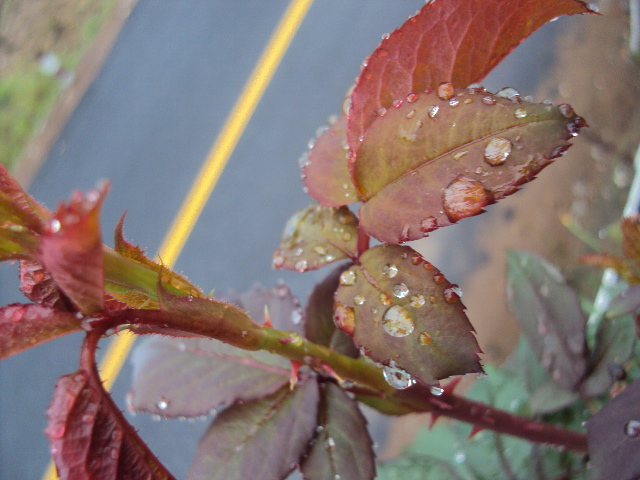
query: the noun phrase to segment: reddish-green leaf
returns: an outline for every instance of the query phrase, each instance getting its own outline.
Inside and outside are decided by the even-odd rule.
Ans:
[[[70,306],[53,280],[50,274],[45,270],[41,264],[35,261],[25,260],[20,262],[20,269],[19,273],[20,279],[20,291],[28,298],[36,303],[49,306],[59,310],[71,310]]]
[[[279,248],[273,253],[273,266],[279,269],[288,269],[300,272],[317,269],[332,262],[355,256],[357,245],[357,220],[347,207],[334,208],[316,205],[312,205],[294,214],[287,222]]]
[[[349,397],[341,388],[332,383],[327,383],[321,386],[321,396],[318,417],[318,426],[316,436],[309,452],[300,467],[305,480],[329,480],[338,479],[361,480],[372,480],[375,476],[375,455],[372,448],[372,441],[368,432],[366,420],[360,411],[356,402]]]
[[[55,392],[51,405],[47,411],[48,421],[46,432],[50,440],[52,454],[61,480],[161,480],[174,478],[159,462],[124,418],[120,411],[102,387],[100,381],[95,379],[85,370],[80,370],[74,374],[61,377],[56,384]]]
[[[312,342],[329,347],[338,352],[354,358],[358,357],[358,350],[349,336],[337,328],[333,320],[333,302],[335,293],[338,288],[340,276],[351,264],[337,268],[315,286],[309,296],[305,312],[305,337]]]
[[[138,345],[133,356],[134,371],[132,388],[128,398],[130,407],[137,410],[169,417],[184,416],[200,416],[239,400],[250,401],[270,395],[289,381],[290,364],[286,359],[263,351],[252,352],[227,345],[217,340],[201,339],[180,339],[155,336]]]
[[[608,480],[612,479],[627,480],[637,479],[640,475],[640,456],[638,452],[640,448],[640,380],[636,380],[610,401],[596,414],[586,422],[589,446],[590,468],[590,477],[594,480]]]
[[[391,110],[396,103],[410,101],[410,95],[437,88],[441,82],[450,82],[461,88],[480,81],[510,52],[539,27],[554,18],[564,14],[585,13],[591,11],[584,2],[576,0],[436,0],[425,4],[419,12],[387,37],[368,59],[357,81],[351,97],[352,102],[349,114],[348,139],[350,149],[355,152],[360,139],[375,120],[377,113],[382,109]]]
[[[370,357],[386,366],[385,376],[389,382],[399,388],[410,386],[413,381],[407,374],[428,386],[447,376],[482,371],[477,354],[480,350],[459,297],[459,291],[455,285],[450,284],[440,272],[410,247],[382,245],[369,249],[362,255],[358,264],[343,272],[340,278],[340,286],[336,293],[334,319],[338,327],[352,336],[356,345],[363,348]]]
[[[20,210],[20,216],[24,219],[30,219],[23,225],[31,228],[35,231],[40,232],[41,225],[40,221],[45,220],[51,217],[51,213],[37,202],[27,193],[24,190],[8,171],[4,165],[0,165],[0,192],[9,199],[11,204],[16,208]]]
[[[201,440],[188,479],[193,480],[245,480],[249,479],[272,480],[281,480],[286,478],[296,467],[314,433],[316,427],[319,395],[317,382],[313,379],[299,384],[292,390],[287,386],[267,398],[257,401],[231,406],[217,416]]]
[[[511,310],[516,314],[523,332],[536,355],[544,367],[549,371],[556,382],[568,389],[575,389],[584,377],[587,367],[587,356],[585,335],[586,317],[582,311],[576,294],[566,283],[563,277],[555,267],[536,255],[521,251],[512,251],[507,254],[508,264],[507,299]]]
[[[483,212],[485,207],[518,190],[519,186],[533,179],[537,173],[570,146],[569,140],[585,122],[567,105],[558,107],[521,101],[508,89],[501,95],[492,95],[479,88],[455,89],[445,96],[434,93],[416,95],[415,101],[390,110],[372,125],[359,148],[353,167],[354,183],[364,198],[360,213],[360,223],[369,234],[382,241],[398,243],[421,238],[433,230]]]
[[[350,204],[358,200],[358,195],[352,182],[348,167],[348,149],[346,138],[347,118],[342,116],[318,137],[309,152],[305,153],[301,159],[302,178],[309,194],[321,204],[336,207]]]
[[[90,315],[102,311],[104,307],[104,282],[103,257],[100,228],[100,209],[104,198],[108,190],[108,185],[104,185],[101,189],[88,192],[86,196],[79,192],[75,192],[68,204],[60,204],[53,219],[49,221],[40,244],[39,259],[51,276],[57,285],[81,312]]]
[[[81,329],[81,322],[76,315],[54,309],[48,306],[33,304],[11,304],[0,308],[0,360],[50,340]]]

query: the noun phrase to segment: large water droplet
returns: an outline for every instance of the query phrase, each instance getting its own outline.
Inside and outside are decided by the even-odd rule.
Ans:
[[[400,389],[405,389],[415,384],[415,380],[408,373],[401,369],[395,366],[395,362],[390,362],[393,364],[390,366],[383,366],[383,374],[385,379],[393,388]]]
[[[419,308],[423,306],[426,302],[425,298],[422,294],[419,294],[412,296],[410,300],[410,304],[415,308]]]
[[[307,263],[307,261],[303,259],[296,262],[294,266],[295,271],[299,272],[297,273],[302,273],[306,271],[308,266]]]
[[[395,278],[398,272],[398,268],[393,264],[387,264],[383,266],[383,274],[387,277],[391,279],[391,278]]]
[[[394,337],[404,337],[412,333],[415,327],[413,320],[410,314],[402,307],[395,305],[386,310],[382,320],[382,326],[386,333]]]
[[[486,147],[484,153],[484,158],[487,163],[492,166],[497,166],[501,165],[505,162],[511,151],[512,146],[510,140],[500,137],[498,138],[493,138]]]
[[[60,231],[61,227],[61,223],[58,219],[55,219],[51,220],[48,226],[49,231],[52,233],[56,233]]]
[[[356,273],[354,271],[350,270],[346,270],[340,275],[339,284],[345,286],[351,286],[355,284],[357,277]]]
[[[418,95],[414,93],[411,93],[407,95],[407,102],[412,103],[418,100]]]
[[[625,434],[630,438],[636,438],[640,436],[640,421],[634,420],[630,420],[625,426]]]
[[[448,100],[452,98],[454,94],[454,89],[453,84],[452,84],[448,82],[443,82],[438,86],[437,91],[437,95],[440,99],[444,100]]]
[[[447,303],[455,303],[460,300],[460,296],[458,292],[460,291],[458,286],[454,284],[452,284],[445,288],[443,294],[444,298]]]
[[[159,410],[164,411],[168,408],[169,404],[169,402],[167,398],[162,396],[156,405]]]
[[[443,192],[443,204],[445,213],[452,222],[456,222],[464,218],[482,213],[484,207],[490,203],[491,198],[489,193],[480,182],[466,177],[461,176],[454,179]]]
[[[444,389],[440,388],[442,387],[435,386],[431,386],[430,389],[430,393],[435,396],[440,396],[444,393]]]
[[[573,109],[570,105],[566,104],[562,104],[558,106],[558,109],[563,116],[568,119],[574,116],[574,111]]]
[[[409,291],[409,290],[406,284],[402,283],[394,285],[393,290],[394,295],[398,298],[404,298],[408,295]]]
[[[352,337],[355,329],[355,314],[353,308],[338,303],[334,311],[334,321],[337,327],[342,331],[346,333]]]
[[[527,110],[523,108],[517,108],[514,113],[515,117],[521,119],[521,118],[525,118],[527,115]]]
[[[496,95],[500,97],[508,99],[515,103],[517,103],[521,100],[519,99],[520,95],[519,92],[515,89],[511,87],[506,87],[497,92]]]

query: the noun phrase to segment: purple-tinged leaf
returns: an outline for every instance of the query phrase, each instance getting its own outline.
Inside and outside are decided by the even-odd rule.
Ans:
[[[609,305],[606,316],[609,318],[617,318],[617,317],[634,313],[640,309],[640,283],[629,287],[619,295],[613,299]]]
[[[591,480],[636,480],[640,475],[640,421],[640,380],[636,380],[610,401],[596,414],[586,422],[589,450]]]
[[[60,204],[52,220],[48,223],[40,243],[39,259],[51,276],[56,284],[82,313],[92,315],[102,311],[104,307],[104,284],[103,255],[100,228],[100,209],[104,198],[108,190],[106,183],[102,188],[88,192],[86,196],[79,192],[75,192],[68,204]]]
[[[250,352],[210,339],[182,339],[154,336],[141,342],[136,348],[132,357],[134,370],[132,388],[127,398],[130,409],[170,417],[184,416],[193,417],[208,414],[213,410],[227,406],[239,400],[245,402],[262,398],[271,394],[289,382],[290,363],[282,357],[263,351]]]
[[[94,379],[86,370],[80,370],[74,374],[61,377],[56,384],[53,400],[47,411],[48,421],[46,433],[50,440],[51,450],[57,469],[60,480],[168,480],[174,478],[159,462],[125,419],[110,397],[103,389],[99,381]]]
[[[63,335],[81,330],[81,320],[74,314],[57,310],[45,305],[29,304],[11,304],[0,308],[0,360],[8,357],[35,346]]]
[[[20,291],[28,298],[35,303],[52,307],[59,310],[69,311],[73,309],[48,273],[41,264],[35,261],[24,260],[20,262],[20,269],[19,273],[20,281]]]
[[[573,390],[577,388],[584,377],[587,369],[587,355],[585,335],[586,318],[580,306],[576,293],[566,283],[559,271],[553,266],[535,254],[522,251],[511,251],[507,253],[508,262],[507,297],[509,307],[517,317],[523,332],[536,355],[555,381],[566,389]]]
[[[385,376],[399,387],[409,386],[411,381],[406,374],[427,385],[435,384],[440,379],[453,375],[482,371],[477,354],[480,350],[460,299],[457,287],[449,283],[440,272],[411,248],[391,245],[380,245],[367,250],[360,258],[359,263],[342,273],[335,298],[334,317],[337,326],[352,337],[357,346],[363,348],[370,357],[386,366]]]
[[[509,53],[539,27],[554,18],[564,14],[585,13],[591,11],[584,2],[576,0],[438,0],[428,3],[414,16],[410,17],[401,27],[390,34],[370,56],[361,72],[351,95],[351,107],[349,112],[348,143],[353,153],[357,150],[359,139],[367,134],[367,130],[382,110],[390,111],[396,104],[411,102],[413,94],[436,88],[443,82],[449,82],[461,87],[480,81]]]
[[[348,149],[346,137],[347,119],[342,115],[336,122],[329,126],[327,130],[317,138],[312,148],[301,158],[302,178],[309,194],[322,205],[337,207],[350,204],[358,201],[358,195],[352,182],[348,166]]]
[[[317,205],[312,205],[307,208],[297,212],[288,220],[279,246],[273,254],[273,267],[280,269],[287,269],[302,272],[314,270],[334,262],[355,256],[357,247],[357,219],[347,207],[334,208]]]
[[[333,303],[335,293],[339,286],[340,274],[352,265],[350,264],[334,269],[323,281],[316,285],[309,296],[305,313],[304,336],[310,341],[333,349],[338,352],[356,359],[359,353],[352,340],[349,336],[337,328],[333,320]]]
[[[294,470],[313,435],[317,424],[317,418],[319,395],[317,382],[313,379],[300,383],[292,390],[287,386],[268,397],[257,401],[231,406],[217,416],[201,440],[188,476],[189,480],[245,480],[249,479],[272,480],[283,480]]]
[[[615,381],[617,372],[623,369],[624,363],[631,357],[636,339],[634,318],[630,316],[624,316],[614,319],[606,318],[602,320],[597,329],[594,348],[589,357],[588,375],[580,387],[580,393],[587,398],[601,395],[609,391]]]
[[[357,403],[348,396],[343,389],[332,383],[327,383],[321,386],[321,395],[318,416],[318,424],[317,433],[310,450],[300,466],[305,480],[329,480],[338,479],[361,480],[373,480],[375,476],[374,454],[371,439],[368,432],[366,419],[359,410]]]
[[[451,96],[434,93],[416,95],[415,101],[390,110],[370,127],[352,164],[354,182],[363,199],[360,215],[360,223],[367,233],[382,241],[396,244],[421,238],[437,228],[453,224],[464,218],[482,213],[485,207],[515,192],[570,146],[569,141],[585,123],[568,105],[557,107],[520,101],[518,97],[489,94],[479,87],[471,89],[452,89]]]

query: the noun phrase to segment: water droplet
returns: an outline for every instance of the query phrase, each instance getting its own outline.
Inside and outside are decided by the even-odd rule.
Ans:
[[[321,245],[317,245],[313,249],[315,253],[321,256],[325,255],[327,252],[327,248]]]
[[[329,436],[326,443],[328,448],[331,449],[333,449],[335,446],[335,440],[332,438],[334,437]]]
[[[427,110],[429,118],[434,118],[438,112],[439,111],[439,107],[435,105],[431,106]]]
[[[363,295],[356,295],[353,300],[356,305],[362,305],[365,303],[366,299]]]
[[[406,284],[402,283],[394,285],[393,290],[394,295],[398,298],[404,298],[408,295],[409,291],[409,290]]]
[[[379,298],[380,303],[385,306],[389,306],[391,303],[391,299],[389,295],[385,293],[380,293]]]
[[[418,100],[418,95],[415,93],[412,93],[408,94],[406,99],[408,103],[413,103]]]
[[[383,273],[386,277],[391,279],[396,277],[396,276],[398,272],[398,268],[393,264],[387,264],[383,266]]]
[[[347,242],[351,240],[352,236],[350,233],[346,232],[342,235],[342,237],[343,241]]]
[[[412,296],[410,300],[410,304],[415,308],[419,308],[423,306],[424,305],[426,301],[423,295],[419,294]]]
[[[302,255],[304,252],[303,248],[299,247],[292,252],[294,256],[298,257]]]
[[[169,404],[168,399],[165,397],[161,397],[161,398],[156,405],[158,409],[164,411],[168,408]]]
[[[630,438],[636,438],[640,436],[640,421],[634,420],[630,420],[625,426],[625,434]]]
[[[457,452],[455,455],[454,459],[456,463],[462,464],[463,463],[466,461],[466,455],[462,452]]]
[[[410,258],[411,264],[416,266],[420,264],[423,260],[422,256],[417,252],[413,252],[411,255],[411,260]]]
[[[55,219],[51,220],[48,226],[50,228],[48,228],[51,233],[55,233],[59,232],[61,228],[61,224],[59,220]]]
[[[398,99],[397,99],[392,102],[392,106],[395,108],[399,108],[403,103],[403,101]]]
[[[473,94],[484,93],[485,91],[484,87],[477,83],[472,83],[466,87],[467,91],[469,94]]]
[[[430,393],[435,396],[440,396],[444,393],[444,389],[440,388],[442,387],[435,386],[431,386],[430,389]]]
[[[477,167],[474,172],[477,175],[483,175],[484,173],[484,169],[483,171],[482,167]]]
[[[388,384],[397,389],[405,389],[415,384],[415,380],[408,373],[401,369],[395,366],[395,362],[391,362],[392,366],[383,366],[383,373],[384,377]]]
[[[350,270],[346,270],[340,275],[339,284],[345,286],[351,286],[355,284],[357,277],[356,273],[354,271]]]
[[[468,154],[468,151],[462,151],[454,154],[453,157],[456,161],[458,161],[463,157]]]
[[[447,303],[456,303],[460,298],[459,292],[461,292],[458,286],[453,284],[445,288],[443,294],[444,298]]]
[[[512,146],[511,141],[505,138],[500,137],[496,138],[493,138],[487,145],[484,152],[484,158],[487,163],[492,166],[497,166],[501,165],[505,162],[511,151]]]
[[[495,105],[496,101],[497,100],[493,97],[488,95],[483,97],[482,101],[485,105],[489,105],[490,106]]]
[[[429,345],[432,343],[432,339],[431,335],[425,332],[424,332],[420,334],[418,340],[420,344],[425,345]]]
[[[323,261],[327,263],[329,263],[335,260],[335,257],[333,255],[329,254],[327,254],[327,255],[323,257]]]
[[[443,192],[443,204],[445,213],[452,222],[456,222],[464,218],[482,213],[484,207],[489,204],[491,199],[489,193],[479,181],[461,176],[451,182]]]
[[[444,100],[448,100],[452,98],[454,94],[454,89],[453,84],[452,84],[448,82],[443,82],[438,86],[437,91],[437,95],[440,99]]]
[[[515,117],[521,119],[521,118],[525,118],[527,115],[527,113],[526,109],[522,108],[517,108],[514,113]]]
[[[353,308],[337,303],[334,312],[334,321],[337,327],[344,332],[352,336],[354,332],[355,326],[355,314]]]
[[[377,110],[377,112],[378,116],[382,117],[386,115],[387,111],[386,108],[383,107]]]
[[[439,272],[437,273],[435,273],[433,277],[434,283],[438,284],[442,284],[445,280],[445,278],[443,274]]]
[[[520,95],[518,91],[515,89],[511,87],[507,87],[502,89],[496,93],[496,96],[508,99],[515,103],[519,103],[520,98],[519,100]]]
[[[83,423],[87,423],[88,424],[93,423],[95,419],[95,415],[93,414],[88,413],[83,415],[82,415],[81,419]]]
[[[566,104],[562,104],[558,106],[558,108],[559,112],[566,118],[568,119],[573,117],[575,113],[573,109],[570,105]]]
[[[412,110],[408,112],[405,117],[406,119],[410,119],[414,117],[416,113],[416,111],[414,110]]]
[[[308,266],[306,260],[300,260],[295,263],[294,268],[298,273],[302,273],[306,271]]]
[[[382,321],[382,326],[385,332],[394,337],[404,337],[412,333],[415,327],[413,320],[409,313],[404,308],[397,305],[394,305],[387,310],[384,315]]]
[[[309,150],[313,148],[315,144],[316,139],[314,138],[313,138],[309,140],[307,144],[307,147]]]
[[[420,229],[424,236],[427,236],[428,233],[438,228],[438,224],[436,218],[432,216],[430,216],[423,220],[422,221],[420,225]]]
[[[297,308],[291,312],[291,320],[294,325],[299,325],[302,320],[302,314],[301,309]],[[243,337],[245,332],[243,330]]]
[[[435,304],[437,301],[437,297],[433,295],[430,295],[429,297],[429,301],[431,304]]]
[[[376,52],[377,57],[380,58],[384,58],[388,57],[389,54],[387,50],[382,49],[378,49]]]
[[[452,107],[454,107],[458,105],[459,104],[459,100],[456,98],[451,98],[453,99],[449,100],[449,105]]]

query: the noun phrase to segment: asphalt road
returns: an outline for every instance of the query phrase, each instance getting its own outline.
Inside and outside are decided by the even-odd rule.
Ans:
[[[98,78],[87,92],[29,190],[51,209],[74,189],[88,190],[103,178],[113,183],[103,211],[104,240],[111,245],[111,233],[120,215],[128,209],[125,236],[154,254],[212,143],[288,2],[283,0],[194,0],[187,2],[140,0],[124,27]],[[270,258],[288,216],[309,203],[299,180],[297,160],[317,128],[325,123],[328,116],[339,111],[344,92],[358,73],[360,64],[379,42],[382,34],[394,29],[425,2],[418,0],[318,0],[312,7],[227,166],[176,267],[206,291],[245,290],[257,282],[270,287],[283,278],[302,299],[325,272],[298,274],[272,271]],[[39,479],[49,459],[44,416],[56,378],[76,369],[80,336],[70,336],[0,362],[0,480]],[[198,439],[209,422],[154,422],[140,414],[131,420],[154,450],[178,478],[184,478]],[[561,20],[534,35],[484,83],[490,90],[509,85],[531,94],[550,57],[552,33],[561,25]],[[13,268],[4,264],[0,269],[0,302],[21,301]],[[474,228],[474,219],[432,237],[434,241],[461,242]],[[113,390],[121,406],[131,378],[127,365]],[[459,283],[465,269],[446,270],[446,254],[433,262]],[[384,422],[373,421],[377,438],[384,438]]]

